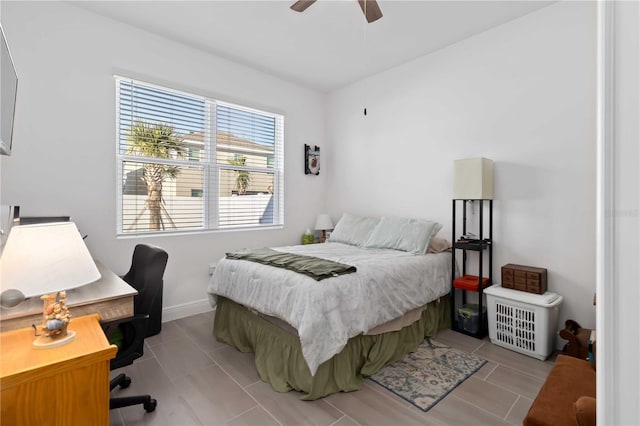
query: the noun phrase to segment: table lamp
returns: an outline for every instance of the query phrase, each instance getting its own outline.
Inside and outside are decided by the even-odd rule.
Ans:
[[[326,231],[334,228],[333,222],[328,214],[318,214],[315,225],[315,229],[322,231],[320,242],[323,243],[326,241]]]
[[[100,278],[100,274],[74,222],[61,222],[32,225],[13,226],[0,259],[0,287],[2,291],[0,299],[3,308],[15,307],[26,298],[39,297],[44,301],[42,323],[39,327],[34,324],[37,338],[32,342],[36,348],[49,348],[63,345],[75,339],[75,332],[67,330],[71,318],[66,303],[66,292],[62,290],[83,286]]]
[[[471,159],[454,160],[453,191],[453,199],[464,200],[488,200],[493,199],[493,161],[486,158],[469,158]]]

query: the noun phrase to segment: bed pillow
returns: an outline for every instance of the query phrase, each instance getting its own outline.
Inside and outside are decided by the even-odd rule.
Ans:
[[[427,253],[440,253],[450,251],[452,246],[450,242],[444,238],[433,236],[428,246]]]
[[[387,217],[383,217],[374,229],[365,245],[366,247],[377,248],[387,248],[399,250],[417,254],[425,254],[431,240],[443,226],[439,223],[427,220],[405,218]]]
[[[345,212],[329,236],[328,240],[331,242],[336,242],[359,246],[364,246],[373,230],[379,222],[380,218],[365,217],[346,213]]]

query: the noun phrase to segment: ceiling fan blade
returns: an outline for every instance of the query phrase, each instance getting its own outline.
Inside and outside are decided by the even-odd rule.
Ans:
[[[316,1],[317,0],[299,0],[291,6],[289,7],[293,10],[298,12],[302,12],[304,11]]]
[[[370,23],[380,19],[383,15],[380,8],[375,0],[357,0],[362,10],[365,15],[367,22]]]

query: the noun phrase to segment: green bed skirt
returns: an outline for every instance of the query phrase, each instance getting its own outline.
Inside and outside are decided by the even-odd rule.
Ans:
[[[299,338],[286,332],[231,300],[218,296],[213,333],[217,340],[233,346],[242,352],[254,352],[256,368],[262,380],[271,384],[274,390],[281,392],[293,390],[303,392],[302,400],[313,400],[341,391],[347,392],[361,389],[363,378],[374,374],[385,366],[404,357],[407,353],[415,351],[418,345],[427,337],[434,337],[437,331],[451,326],[450,305],[449,295],[429,304],[423,312],[421,319],[397,331],[376,335],[359,335],[350,339],[343,350],[319,366],[315,376],[311,376],[310,371],[302,354]]]

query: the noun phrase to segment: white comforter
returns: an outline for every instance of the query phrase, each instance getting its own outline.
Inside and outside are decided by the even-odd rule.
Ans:
[[[318,281],[298,273],[249,261],[222,259],[218,263],[207,290],[215,304],[215,295],[221,295],[245,306],[286,321],[297,329],[304,357],[313,376],[319,365],[341,351],[349,339],[447,294],[450,290],[451,253],[416,255],[396,250],[363,248],[337,243],[311,245],[280,247],[275,250],[319,257],[357,266],[357,272]]]

